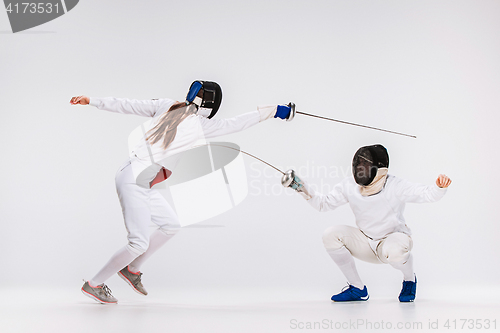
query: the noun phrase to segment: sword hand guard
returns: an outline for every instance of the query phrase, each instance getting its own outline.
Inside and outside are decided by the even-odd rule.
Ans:
[[[293,102],[290,102],[287,106],[291,108],[290,114],[289,115],[286,119],[287,122],[288,120],[288,122],[293,120],[296,114],[296,110],[295,105]]]

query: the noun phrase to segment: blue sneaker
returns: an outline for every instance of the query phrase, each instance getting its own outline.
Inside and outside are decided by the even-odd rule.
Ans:
[[[366,286],[362,290],[351,285],[349,285],[347,289],[344,290],[340,293],[332,296],[331,299],[334,302],[339,302],[360,301],[365,301],[369,299],[369,297]]]
[[[399,301],[402,302],[413,302],[415,298],[416,294],[416,290],[417,280],[415,275],[415,282],[411,281],[403,281],[403,284],[401,292],[399,296]]]

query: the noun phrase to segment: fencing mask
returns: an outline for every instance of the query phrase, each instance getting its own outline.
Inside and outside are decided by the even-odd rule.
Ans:
[[[355,181],[358,185],[367,186],[371,184],[377,174],[378,168],[388,168],[389,164],[389,157],[386,148],[381,145],[373,145],[359,148],[357,152],[355,153],[352,164],[352,170]]]
[[[192,83],[186,97],[186,104],[193,102],[198,108],[198,114],[206,117],[210,119],[216,114],[220,106],[222,99],[222,91],[220,86],[216,82],[206,81],[201,81],[199,80]],[[202,90],[202,97],[198,96],[199,90]]]

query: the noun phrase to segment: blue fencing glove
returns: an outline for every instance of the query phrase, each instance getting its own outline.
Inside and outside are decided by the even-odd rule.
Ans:
[[[276,115],[275,113],[274,118],[287,119],[289,116],[291,111],[291,107],[283,105],[278,105],[277,108]]]

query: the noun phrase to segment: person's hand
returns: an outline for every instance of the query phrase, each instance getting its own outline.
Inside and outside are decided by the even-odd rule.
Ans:
[[[274,118],[279,118],[285,120],[289,117],[291,110],[292,109],[288,106],[284,105],[278,105],[277,108],[276,115],[275,113]]]
[[[72,97],[70,101],[70,104],[74,105],[79,104],[83,105],[87,105],[91,102],[90,101],[89,97],[81,95],[81,96]]]
[[[307,189],[305,182],[300,179],[297,175],[293,169],[291,169],[283,173],[283,178],[282,176],[281,182],[284,187],[288,187],[293,189],[300,194],[307,200],[311,199],[313,197],[312,196]]]
[[[436,181],[436,185],[441,188],[447,188],[452,183],[451,179],[447,176],[443,174],[440,174],[437,179]]]

